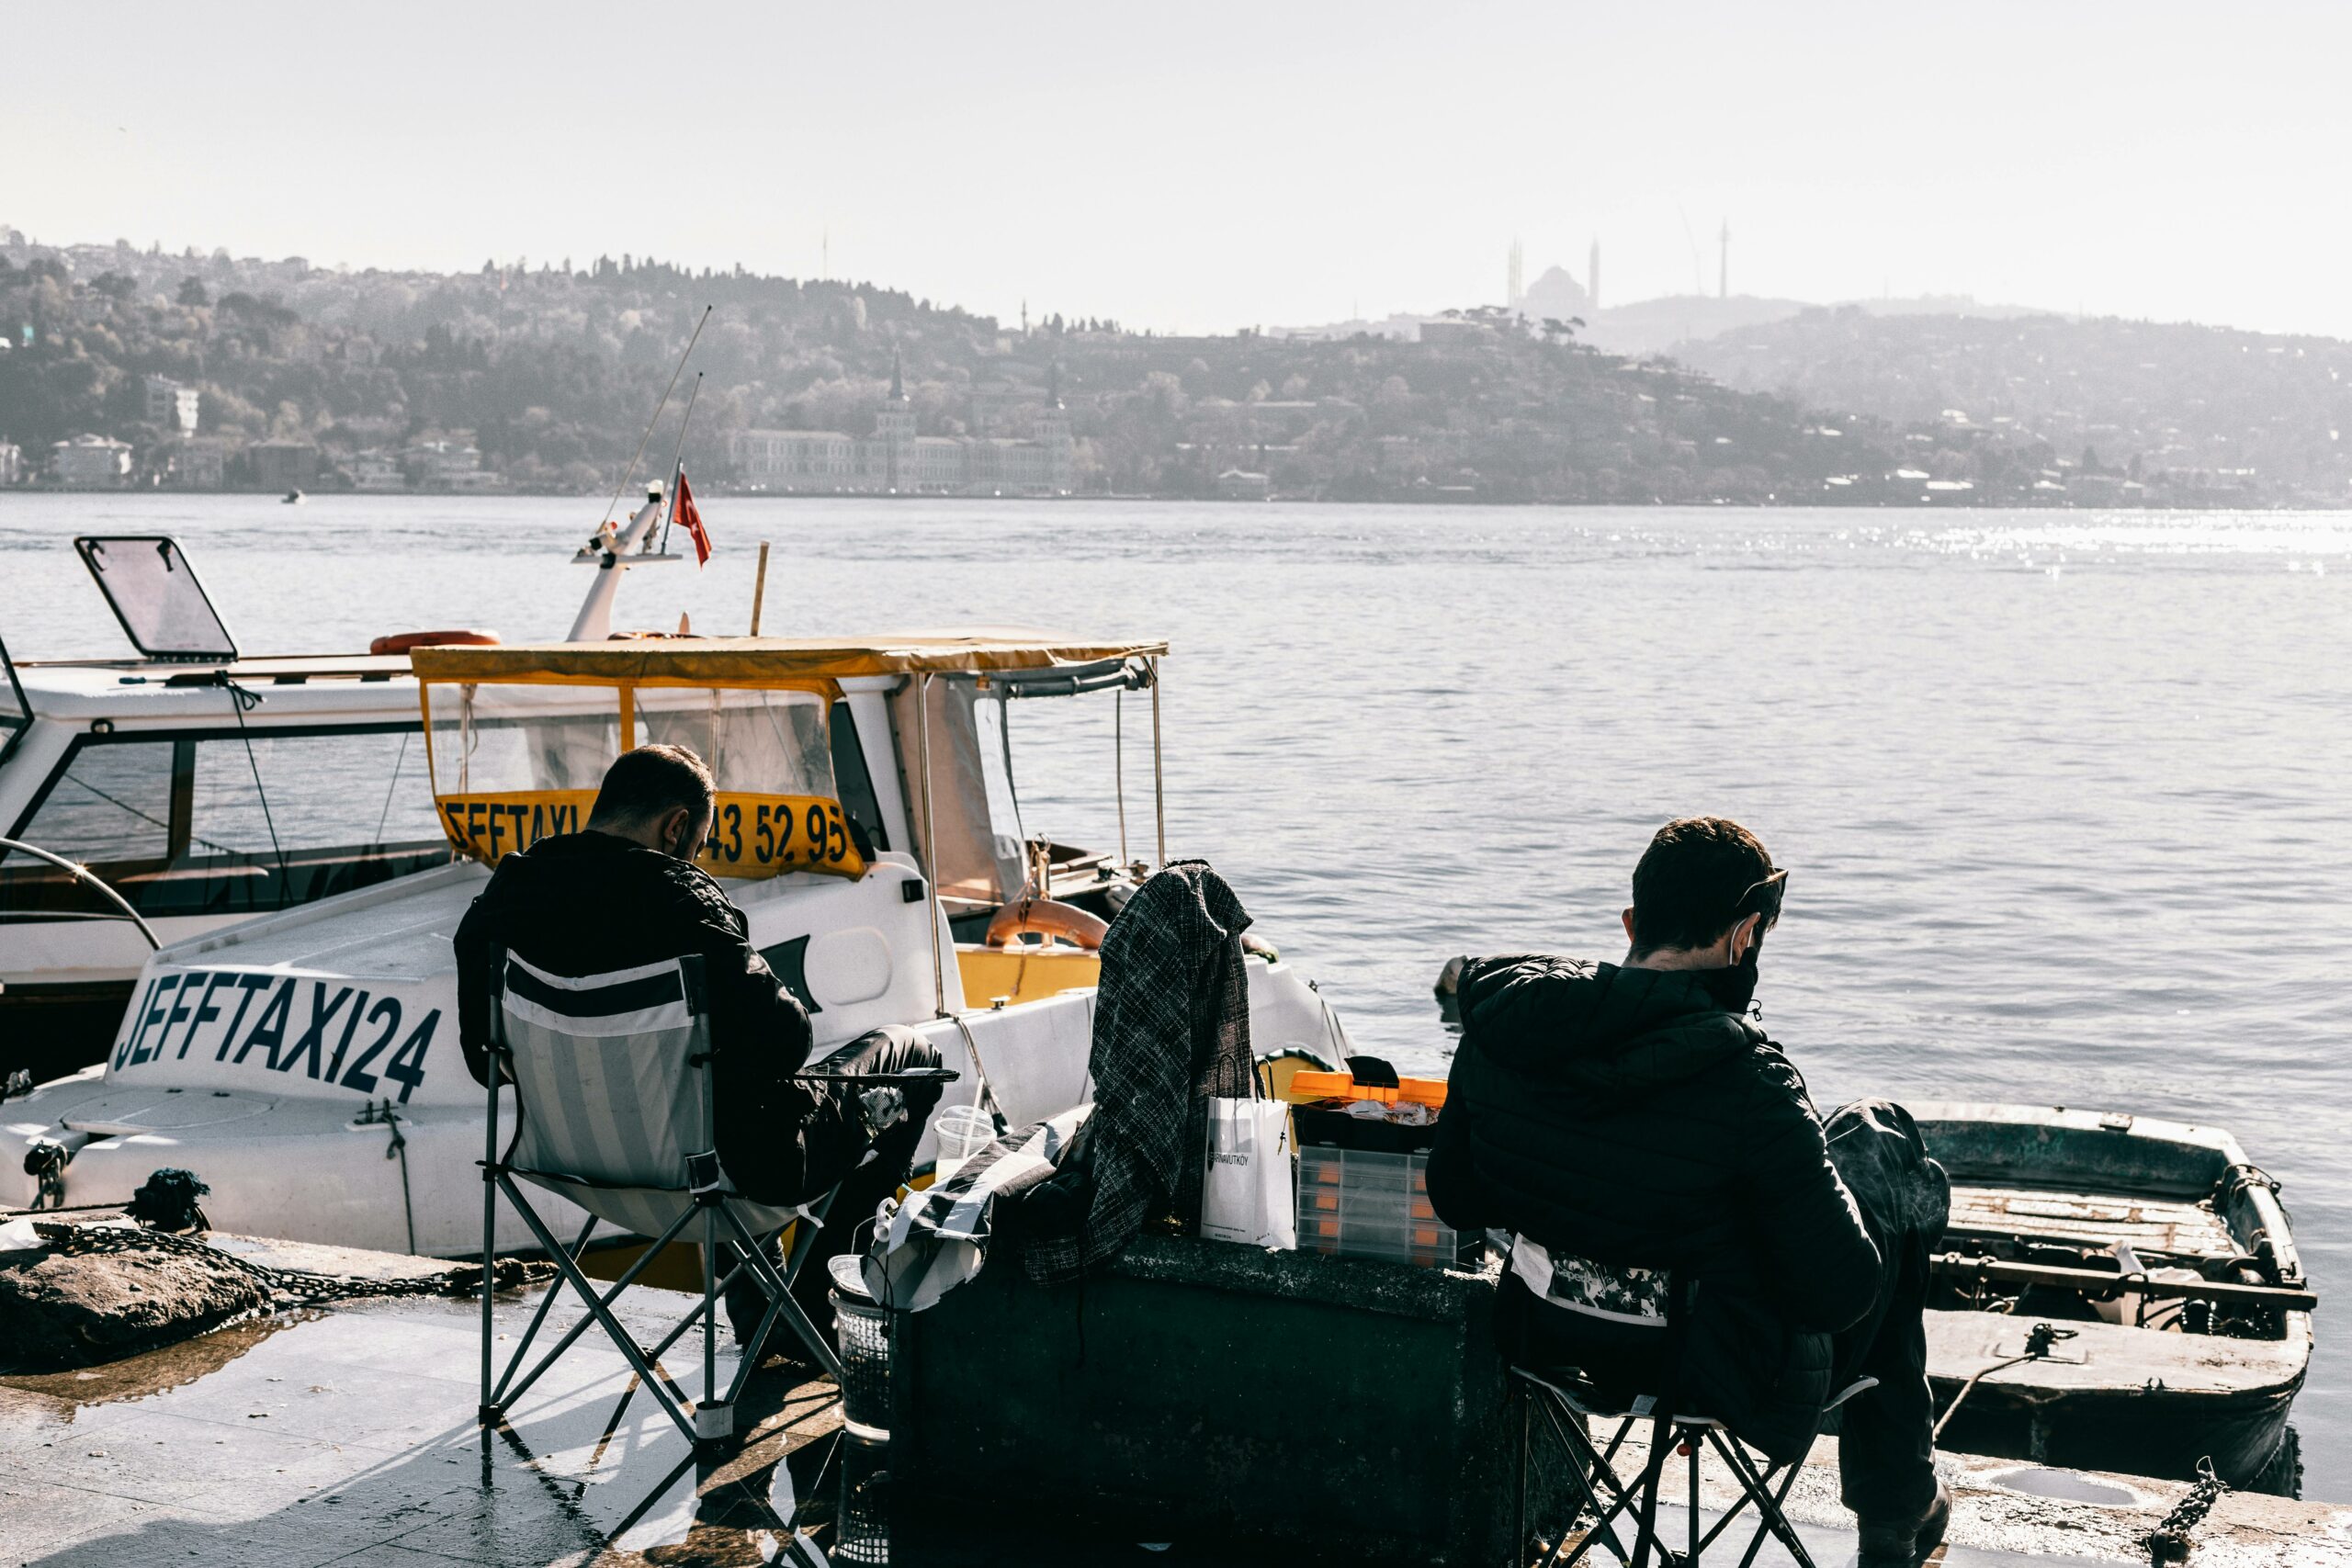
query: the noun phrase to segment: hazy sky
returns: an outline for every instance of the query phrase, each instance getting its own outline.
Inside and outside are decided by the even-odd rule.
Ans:
[[[829,230],[832,271],[1012,318],[1021,305],[1168,330],[1216,330],[1496,300],[1511,237],[1524,240],[1530,278],[1556,260],[1581,276],[1596,232],[1609,303],[1714,284],[1714,231],[1729,220],[1734,290],[1816,299],[1950,291],[2052,307],[2352,335],[2346,168],[2352,164],[2352,6],[2037,4],[80,4],[11,6],[0,106],[0,219],[46,241],[149,241],[333,263],[442,268],[627,253],[813,276]]]

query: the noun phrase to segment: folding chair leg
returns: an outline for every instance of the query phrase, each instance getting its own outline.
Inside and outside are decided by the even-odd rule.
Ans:
[[[502,1176],[499,1181],[545,1249],[554,1258],[560,1274],[578,1292],[594,1316],[660,1404],[692,1443],[700,1438],[695,1423],[667,1386],[669,1380],[647,1361],[634,1340],[571,1257],[562,1250],[538,1216]],[[673,1224],[656,1246],[664,1245],[691,1217],[691,1213]],[[560,1350],[560,1347],[533,1371],[533,1379]]]
[[[696,1435],[704,1442],[718,1441],[733,1435],[734,1388],[730,1388],[729,1399],[723,1403],[718,1399],[716,1363],[718,1289],[716,1258],[719,1241],[719,1204],[704,1205],[702,1256],[703,1298],[701,1310],[704,1330],[702,1353],[703,1371],[703,1396],[694,1411]]]
[[[1646,1568],[1653,1546],[1658,1544],[1656,1530],[1657,1496],[1668,1451],[1668,1437],[1671,1430],[1670,1418],[1663,1413],[1653,1418],[1650,1447],[1639,1487],[1641,1501],[1636,1526],[1637,1534],[1632,1568]]]
[[[1682,1445],[1688,1451],[1686,1502],[1688,1526],[1687,1534],[1688,1551],[1686,1562],[1695,1563],[1699,1558],[1701,1550],[1700,1492],[1702,1450],[1704,1445],[1696,1432],[1682,1435]]]
[[[529,1349],[529,1335],[513,1355],[492,1399],[502,1408],[510,1407],[597,1319],[592,1316],[579,1319],[517,1383],[514,1382]],[[642,1252],[639,1258],[614,1281],[602,1299],[609,1307],[656,1258],[661,1251],[675,1235],[689,1215],[675,1223]],[[539,1318],[543,1318],[559,1292],[552,1286],[541,1304]],[[519,1211],[528,1213],[526,1203],[510,1184],[506,1190]],[[580,1274],[578,1253],[570,1258],[573,1274]],[[666,1342],[645,1358],[656,1362]]]
[[[560,1292],[551,1287],[544,1292],[508,1363],[508,1368],[494,1388],[489,1382],[491,1364],[487,1321],[485,1325],[484,1363],[484,1387],[481,1408],[486,1425],[503,1418],[503,1411],[512,1401],[505,1386],[522,1362]],[[571,1257],[577,1264],[597,1221],[590,1215],[571,1250]]]
[[[1511,1546],[1513,1568],[1521,1568],[1528,1541],[1527,1519],[1528,1477],[1532,1455],[1532,1413],[1530,1407],[1531,1395],[1517,1379],[1511,1381],[1511,1397],[1518,1406],[1519,1427],[1517,1437],[1514,1518]]]
[[[789,1282],[768,1261],[763,1249],[732,1210],[721,1207],[720,1212],[748,1255],[748,1261],[771,1295],[771,1303],[759,1337],[748,1349],[739,1378],[747,1374],[763,1346],[767,1330],[780,1314],[812,1352],[819,1365],[838,1382],[843,1373],[834,1348],[824,1340],[790,1296]],[[813,1242],[813,1238],[795,1237],[795,1268]]]
[[[1563,1568],[1571,1568],[1596,1541],[1604,1545],[1622,1565],[1631,1561],[1613,1527],[1619,1514],[1630,1515],[1638,1496],[1638,1488],[1629,1491],[1616,1478],[1610,1462],[1623,1443],[1624,1426],[1605,1454],[1596,1450],[1578,1424],[1564,1423],[1547,1400],[1538,1406],[1564,1451],[1569,1453],[1581,1496],[1577,1512],[1589,1507],[1596,1514],[1596,1524],[1564,1560],[1559,1555],[1566,1543],[1566,1529],[1546,1557],[1544,1568],[1557,1561]],[[1606,1480],[1616,1499],[1603,1508],[1594,1481]]]
[[[1802,1461],[1790,1463],[1776,1488],[1770,1483],[1770,1471],[1760,1476],[1737,1446],[1718,1438],[1716,1447],[1739,1476],[1744,1490],[1755,1499],[1761,1521],[1738,1568],[1750,1568],[1768,1534],[1778,1539],[1801,1568],[1815,1568],[1813,1561],[1785,1513],[1782,1506],[1803,1467]]]

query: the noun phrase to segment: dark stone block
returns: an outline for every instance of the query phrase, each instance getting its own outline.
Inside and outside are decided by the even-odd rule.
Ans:
[[[1492,1565],[1510,1561],[1517,1416],[1491,1332],[1497,1272],[1466,1273],[1179,1238],[1144,1237],[1105,1272],[1069,1286],[1037,1286],[1005,1255],[929,1312],[900,1318],[894,1348],[893,1533],[916,1549],[984,1533],[1046,1540],[1168,1541],[1229,1560],[1264,1553],[1284,1560]]]

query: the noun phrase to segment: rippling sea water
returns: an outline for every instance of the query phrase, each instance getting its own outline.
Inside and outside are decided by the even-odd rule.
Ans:
[[[1738,817],[1792,872],[1787,915],[1765,952],[1764,1016],[1825,1104],[1864,1094],[2070,1103],[2224,1125],[2284,1184],[2307,1265],[2336,1309],[2352,1298],[2352,515],[2198,514],[737,501],[706,505],[721,552],[711,563],[633,572],[619,623],[740,633],[748,624],[755,541],[773,541],[765,629],[811,634],[977,623],[1164,637],[1169,847],[1215,859],[1276,942],[1319,977],[1363,1047],[1438,1072],[1449,1049],[1429,987],[1448,954],[1532,949],[1616,958],[1632,862],[1659,822],[1702,811]],[[175,532],[248,649],[344,650],[386,630],[477,624],[515,638],[561,637],[588,578],[563,558],[602,513],[599,502],[322,497],[297,510],[267,498],[0,497],[0,634],[18,658],[120,650],[111,620],[69,549],[76,532]],[[1026,823],[1072,842],[1115,845],[1111,698],[1016,708],[1012,729]],[[2319,1356],[2297,1410],[2312,1495],[2352,1498],[2352,1340],[2323,1309]],[[1148,705],[1127,700],[1129,844],[1142,853],[1150,829]]]

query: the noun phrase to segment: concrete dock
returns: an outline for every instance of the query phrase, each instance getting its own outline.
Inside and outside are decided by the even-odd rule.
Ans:
[[[0,1564],[215,1563],[288,1568],[329,1564],[746,1564],[795,1560],[792,1531],[830,1551],[841,1443],[839,1403],[830,1383],[801,1383],[778,1369],[753,1376],[741,1417],[746,1434],[718,1461],[700,1461],[594,1332],[491,1434],[476,1428],[479,1303],[423,1297],[363,1300],[232,1325],[176,1346],[85,1371],[0,1377]],[[2145,1564],[2143,1539],[2185,1490],[2181,1485],[1953,1455],[1941,1461],[1959,1498],[1944,1562],[1953,1568],[2036,1561]],[[2196,1533],[2195,1565],[2352,1564],[2352,1506],[2231,1495]],[[1822,1568],[1851,1560],[1851,1520],[1838,1505],[1833,1442],[1823,1442],[1800,1479],[1789,1506]],[[1121,1547],[1057,1557],[1018,1540],[977,1541],[926,1562],[983,1564],[1232,1560],[1176,1541],[1162,1551]],[[429,1267],[419,1260],[222,1239],[261,1262],[323,1270],[390,1274]],[[649,1292],[629,1316],[640,1331],[685,1311],[689,1297]],[[537,1301],[537,1288],[502,1296],[496,1316],[504,1334],[519,1333]],[[1702,1509],[1729,1501],[1711,1469]],[[699,1359],[691,1333],[672,1365]],[[579,1310],[559,1302],[552,1315],[562,1327]],[[1039,1476],[1036,1497],[1051,1497],[1052,1477]]]

